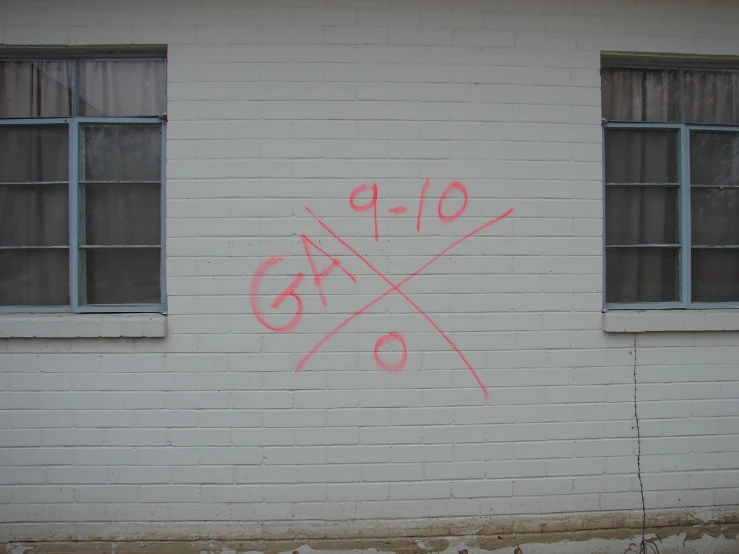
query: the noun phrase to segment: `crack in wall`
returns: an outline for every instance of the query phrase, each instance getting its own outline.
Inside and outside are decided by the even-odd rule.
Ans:
[[[633,374],[634,396],[634,417],[636,430],[637,448],[637,474],[639,485],[642,521],[641,522],[641,539],[639,544],[632,543],[629,547],[626,552],[631,552],[632,548],[636,548],[638,553],[646,553],[649,549],[653,549],[659,552],[654,545],[654,539],[647,539],[646,535],[647,519],[643,480],[641,469],[641,441],[640,422],[638,412],[638,378],[637,374],[638,362],[637,334],[634,332],[633,343]],[[659,535],[656,539],[659,540]]]
[[[646,527],[646,509],[644,493],[644,488],[641,470],[641,444],[640,421],[638,415],[638,383],[637,372],[638,362],[637,335],[635,332],[633,345],[634,353],[633,378],[634,378],[634,415],[637,434],[637,474],[640,488],[640,492],[642,513],[642,539],[644,542]]]

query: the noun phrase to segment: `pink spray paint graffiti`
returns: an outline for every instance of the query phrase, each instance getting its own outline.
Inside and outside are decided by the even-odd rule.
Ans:
[[[315,344],[298,362],[293,371],[300,371],[319,349],[352,321],[389,295],[396,293],[433,327],[459,357],[471,373],[487,399],[488,391],[472,365],[455,343],[428,314],[412,299],[401,288],[424,271],[436,261],[460,244],[507,217],[513,212],[512,208],[478,226],[455,241],[433,256],[415,271],[399,281],[395,282],[382,272],[329,226],[325,221],[306,206],[305,210],[319,226],[389,286],[385,291],[348,316]],[[271,257],[260,265],[252,278],[250,286],[250,301],[253,313],[261,325],[274,332],[285,333],[292,331],[300,324],[303,314],[303,301],[297,291],[305,275],[301,272],[297,273],[289,284],[271,303],[272,309],[278,309],[289,297],[295,302],[295,311],[289,322],[282,326],[274,326],[269,324],[259,306],[260,281],[270,269],[285,260],[280,257]],[[321,283],[337,268],[348,278],[356,284],[356,279],[341,263],[307,236],[302,233],[301,242],[313,276],[313,282],[323,306],[328,306]],[[394,331],[384,335],[377,340],[374,347],[374,358],[378,367],[389,372],[399,372],[405,365],[408,354],[405,338],[398,332]],[[465,185],[458,181],[452,181],[440,196],[437,203],[437,217],[443,223],[450,223],[459,219],[467,208],[469,196]],[[349,207],[357,213],[372,211],[374,241],[379,241],[377,213],[378,207],[378,188],[375,182],[372,186],[360,185],[353,190],[349,197]],[[391,343],[397,343],[401,349],[401,357],[396,363],[382,362],[380,348]],[[423,214],[423,210],[430,181],[426,179],[421,189],[416,220],[416,230],[420,233]],[[462,205],[453,213],[448,216],[444,208],[447,201],[454,192],[462,195]],[[318,272],[311,249],[329,260],[330,264]],[[407,213],[407,206],[395,206],[388,209],[389,213],[396,215]],[[370,190],[370,200],[359,201],[359,196]]]

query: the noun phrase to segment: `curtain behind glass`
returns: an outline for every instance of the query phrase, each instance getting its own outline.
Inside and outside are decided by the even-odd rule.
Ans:
[[[678,183],[677,135],[674,131],[650,130],[607,130],[604,137],[606,181],[608,185],[629,184],[629,187],[607,187],[606,206],[606,244],[624,246],[646,244],[674,244],[677,240],[677,212],[676,191],[675,187],[659,186]],[[604,68],[602,72],[602,86],[603,118],[613,121],[642,121],[671,122],[679,120],[679,73],[673,70]],[[656,302],[677,300],[677,282],[678,260],[675,248],[622,248],[609,250],[606,261],[608,302]],[[632,186],[641,183],[649,186]]]
[[[97,248],[82,248],[80,254],[86,268],[86,295],[79,300],[84,304],[146,304],[160,302],[161,232],[161,158],[162,126],[158,124],[94,124],[80,126],[80,173],[81,179],[80,202],[86,214],[81,237],[83,245]],[[137,246],[125,249],[121,246]]]
[[[739,249],[702,249],[694,246],[739,246],[739,187],[739,139],[739,135],[732,133],[691,131],[690,138],[691,176],[692,256],[692,299],[696,302],[734,302],[739,300]],[[739,125],[739,71],[685,71],[685,118],[688,123],[727,125]]]
[[[674,70],[661,70],[622,68],[603,68],[601,73],[602,77],[602,117],[609,121],[635,121],[674,122],[679,121],[679,73]]]
[[[72,89],[74,67],[73,62],[63,61],[1,61],[0,66],[0,117],[12,118],[43,117],[60,117],[72,115],[73,98]]]
[[[69,303],[68,277],[69,249],[39,248],[68,245],[68,126],[61,126],[0,127],[0,184],[0,214],[0,245],[7,247],[37,247],[33,249],[16,248],[0,251],[0,305],[63,305]],[[0,117],[18,118],[71,116],[73,112],[73,63],[66,61],[2,61],[0,65]],[[53,182],[59,184],[32,184]]]
[[[68,168],[69,150],[67,125],[2,126],[0,121],[0,246],[13,247],[0,251],[0,305],[36,305],[69,304],[69,253]],[[0,118],[22,118],[85,116],[156,116],[165,112],[166,64],[164,60],[90,60],[77,63],[79,98],[73,96],[75,69],[74,61],[0,61]],[[105,163],[91,151],[90,161],[95,171],[121,166],[126,170],[110,178],[134,181],[117,189],[103,187],[89,195],[90,207],[98,209],[88,217],[102,234],[97,239],[123,244],[134,243],[159,244],[161,223],[159,219],[161,126],[152,126],[151,132],[143,133],[139,126],[122,129],[137,136],[118,136]],[[144,250],[125,251],[114,256],[108,251],[92,252],[88,270],[98,276],[103,269],[108,278],[89,280],[92,303],[135,303],[159,301],[159,251],[157,247]],[[104,230],[134,231],[107,237]],[[151,166],[156,170],[150,175],[138,175]],[[155,181],[145,185],[136,183],[136,179]],[[85,189],[83,184],[81,199],[84,207]],[[115,258],[115,263],[101,263]],[[122,285],[125,293],[116,292]]]
[[[719,188],[736,186],[739,173],[739,143],[735,134],[692,131],[690,141],[693,250],[692,251],[693,301],[726,301],[739,299],[739,257],[736,250],[698,250],[695,245],[734,245],[738,239],[739,197],[735,188]],[[684,72],[685,118],[679,113],[678,72],[671,70],[604,68],[602,74],[603,117],[612,121],[632,121],[679,122],[725,125],[739,124],[739,72],[693,70]],[[670,174],[676,162],[674,146],[658,138],[655,131],[606,131],[606,183],[677,183],[677,173]],[[663,294],[664,290],[677,290],[668,283],[676,282],[677,260],[674,252],[663,249],[617,251],[612,248],[607,257],[607,295],[610,302],[623,302],[672,300]],[[624,237],[630,238],[627,243],[654,242],[655,230],[662,229],[667,240],[674,208],[673,192],[664,186],[650,191],[647,199],[645,188],[612,190],[607,201],[606,228],[607,244],[624,243]],[[651,288],[654,298],[642,298],[639,290],[645,290],[644,284]],[[650,287],[652,283],[662,281],[664,288]],[[645,257],[651,257],[650,268],[644,266]]]
[[[716,124],[739,124],[739,71],[685,71],[685,119],[687,123]]]
[[[0,251],[0,305],[61,305],[69,303],[68,279],[68,248],[51,249],[52,246],[67,246],[69,237],[68,206],[68,125],[52,126],[0,126],[0,246],[7,247]]]
[[[166,65],[164,60],[92,60],[79,62],[80,116],[156,116],[165,113]]]

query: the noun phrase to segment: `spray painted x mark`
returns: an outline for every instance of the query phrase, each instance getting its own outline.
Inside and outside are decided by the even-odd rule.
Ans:
[[[464,355],[452,340],[429,315],[404,292],[400,288],[421,273],[438,259],[446,254],[456,246],[510,215],[514,210],[512,208],[476,228],[451,244],[430,259],[413,273],[395,284],[387,276],[380,271],[345,240],[337,234],[320,218],[316,216],[310,208],[306,207],[306,211],[317,221],[322,228],[367,266],[373,272],[383,279],[391,287],[349,316],[318,342],[296,365],[295,372],[300,371],[307,361],[334,335],[356,318],[390,294],[396,292],[406,300],[419,314],[425,318],[453,349],[471,372],[484,394],[485,398],[489,397],[488,391],[475,370]],[[375,348],[375,360],[383,367],[392,371],[400,370],[406,359],[405,344],[401,336],[396,333],[390,333],[379,340]],[[390,365],[381,363],[378,357],[378,347],[391,340],[398,340],[403,346],[404,354],[400,364]]]

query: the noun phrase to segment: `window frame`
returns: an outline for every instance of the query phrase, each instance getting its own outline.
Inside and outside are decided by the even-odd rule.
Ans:
[[[165,112],[156,116],[132,117],[79,116],[24,118],[10,118],[0,117],[0,127],[13,126],[68,126],[68,183],[69,243],[66,247],[69,251],[69,282],[70,304],[62,306],[26,305],[0,306],[0,314],[105,313],[167,313],[166,268],[166,155],[167,117]],[[160,180],[160,302],[152,304],[112,304],[80,305],[81,280],[80,265],[79,223],[85,219],[85,213],[79,210],[80,185],[79,178],[80,150],[80,126],[92,124],[130,125],[155,124],[161,127]],[[166,107],[166,50],[122,47],[102,50],[80,49],[75,48],[44,50],[34,49],[6,51],[0,50],[0,61],[74,61],[73,95],[76,112],[79,106],[79,79],[78,62],[88,60],[165,60],[165,111]],[[0,247],[3,250],[21,250],[25,247]]]
[[[694,131],[725,132],[739,134],[739,125],[694,124],[685,122],[684,74],[689,70],[739,71],[739,59],[733,57],[709,58],[696,57],[688,59],[668,56],[608,55],[601,56],[601,68],[648,69],[670,69],[679,71],[678,82],[680,123],[644,121],[615,121],[601,120],[602,144],[602,202],[603,214],[602,269],[602,298],[604,310],[658,310],[681,309],[693,310],[732,309],[739,308],[739,300],[728,302],[692,302],[692,250],[691,189],[690,133]],[[678,290],[680,300],[668,302],[611,303],[606,301],[607,273],[606,261],[608,249],[628,246],[645,248],[664,245],[606,245],[606,191],[609,186],[629,186],[623,184],[606,182],[606,131],[615,129],[630,130],[672,130],[678,133],[677,157],[679,182],[674,185],[678,192],[679,253]],[[702,247],[739,250],[739,245],[716,246]],[[639,186],[651,186],[642,182]],[[738,185],[731,187],[739,189]]]

